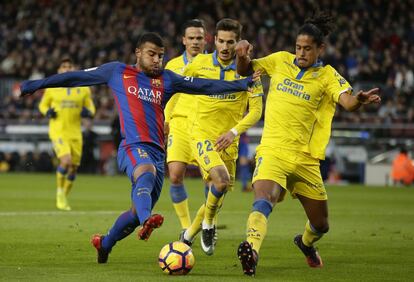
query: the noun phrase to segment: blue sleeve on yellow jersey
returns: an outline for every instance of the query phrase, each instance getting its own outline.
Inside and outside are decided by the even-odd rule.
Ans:
[[[165,73],[171,81],[173,90],[174,93],[179,92],[191,94],[223,94],[236,92],[241,91],[246,91],[253,82],[251,77],[239,80],[231,81],[218,80],[206,79],[190,77],[186,76],[186,77],[178,75],[171,71],[165,69]]]
[[[108,82],[112,76],[114,69],[122,63],[119,62],[113,62],[105,64],[98,67],[84,70],[80,71],[68,72],[60,74],[53,75],[44,79],[36,80],[32,80],[24,81],[21,86],[21,91],[22,95],[35,92],[36,90],[45,88],[64,87],[88,86],[108,83]]]

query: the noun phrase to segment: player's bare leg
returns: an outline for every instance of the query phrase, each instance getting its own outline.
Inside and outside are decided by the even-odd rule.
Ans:
[[[326,200],[317,200],[311,199],[301,195],[297,195],[306,213],[308,218],[308,222],[306,224],[304,234],[295,236],[294,242],[300,249],[304,254],[306,258],[307,263],[310,267],[319,268],[323,266],[322,260],[317,250],[314,248],[313,243],[319,240],[324,234],[328,232],[329,228],[328,217],[328,206]]]

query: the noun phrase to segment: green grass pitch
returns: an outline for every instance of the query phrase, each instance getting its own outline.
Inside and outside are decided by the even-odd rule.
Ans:
[[[130,206],[130,185],[126,176],[112,177],[79,175],[70,198],[73,211],[65,212],[55,210],[55,177],[51,174],[0,174],[0,281],[205,281],[251,281],[250,277],[243,277],[236,255],[236,248],[245,237],[245,224],[253,199],[252,193],[241,193],[239,183],[234,192],[227,194],[218,223],[226,228],[219,230],[219,238],[215,254],[209,258],[203,254],[198,239],[193,248],[196,259],[195,267],[189,275],[181,277],[168,276],[159,269],[157,261],[158,254],[163,245],[177,239],[180,227],[170,202],[168,188],[166,182],[160,199],[154,210],[165,215],[164,225],[153,233],[148,242],[138,241],[135,233],[122,241],[114,248],[106,265],[97,265],[96,252],[89,242],[92,234],[106,232],[120,213]],[[254,279],[258,281],[414,281],[414,188],[365,187],[352,185],[339,187],[328,186],[331,231],[317,244],[325,265],[323,269],[311,269],[305,263],[305,259],[292,242],[294,235],[302,232],[306,219],[299,202],[288,197],[282,204],[278,205],[269,218],[268,232],[261,251],[257,275]],[[203,200],[204,190],[200,180],[187,180],[187,184],[192,216]]]

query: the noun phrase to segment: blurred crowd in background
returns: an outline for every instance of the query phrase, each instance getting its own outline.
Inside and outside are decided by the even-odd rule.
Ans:
[[[10,86],[10,82],[26,79],[37,79],[56,73],[57,65],[63,56],[70,56],[80,69],[92,67],[116,60],[131,64],[135,63],[134,49],[137,38],[144,31],[157,31],[165,38],[167,60],[183,53],[181,25],[186,21],[195,17],[204,20],[207,28],[207,51],[213,51],[215,23],[221,18],[228,17],[239,20],[243,26],[242,36],[254,45],[253,57],[262,57],[279,50],[294,51],[296,31],[311,14],[316,2],[321,10],[329,10],[336,19],[337,28],[328,39],[324,62],[333,66],[348,80],[353,84],[355,89],[380,86],[383,103],[378,106],[367,107],[356,113],[350,113],[337,109],[335,122],[348,122],[380,124],[403,123],[414,123],[414,9],[414,0],[389,1],[385,0],[323,0],[319,1],[301,0],[290,1],[262,0],[253,1],[231,0],[216,1],[212,0],[196,1],[173,0],[143,1],[78,0],[68,1],[46,0],[22,0],[18,1],[2,1],[0,5],[0,81],[9,82],[9,87],[0,87],[0,119],[24,123],[31,120],[43,119],[37,108],[41,93],[23,100],[17,98],[17,83]],[[114,101],[108,88],[102,86],[92,88],[97,112],[94,120],[110,123],[115,119]],[[4,93],[6,89],[12,93]]]
[[[133,64],[135,60],[133,51],[137,37],[145,30],[159,32],[165,39],[167,60],[180,54],[183,50],[181,42],[181,26],[187,19],[198,18],[205,20],[207,28],[208,52],[214,49],[214,30],[216,21],[224,17],[237,18],[243,25],[243,38],[248,39],[254,46],[254,57],[261,57],[279,50],[294,50],[296,30],[311,13],[314,2],[318,2],[320,8],[329,10],[337,20],[337,30],[329,37],[324,62],[332,65],[357,88],[359,83],[381,86],[384,103],[379,109],[374,106],[361,114],[347,114],[339,110],[335,121],[360,121],[365,118],[370,122],[413,122],[414,58],[414,0],[396,1],[379,0],[291,1],[260,0],[256,1],[227,0],[219,1],[208,0],[202,1],[168,0],[150,1],[60,1],[46,0],[26,1],[3,1],[0,10],[0,76],[24,79],[42,78],[55,73],[60,57],[69,55],[81,69],[95,66],[115,60]],[[7,94],[2,103],[0,112],[1,118],[16,119],[40,118],[37,108],[38,97],[21,101]],[[95,88],[94,97],[98,110],[96,120],[110,120],[113,116],[113,99],[105,87]]]

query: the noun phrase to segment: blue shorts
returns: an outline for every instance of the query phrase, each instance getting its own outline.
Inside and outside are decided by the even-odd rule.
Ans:
[[[155,166],[156,170],[156,175],[154,187],[151,194],[152,202],[152,208],[158,200],[162,189],[164,177],[165,159],[165,152],[157,146],[147,143],[133,143],[135,144],[124,145],[120,144],[118,151],[118,165],[119,169],[127,174],[134,188],[134,184],[133,174],[136,168],[140,165],[147,164],[151,164]]]

